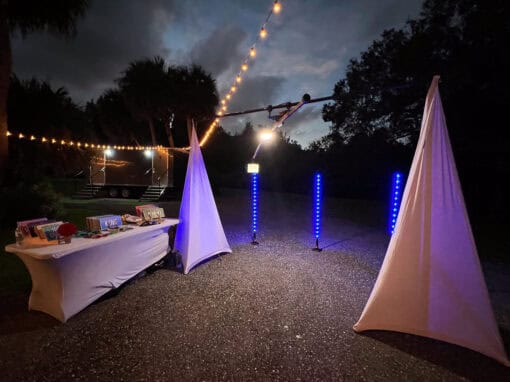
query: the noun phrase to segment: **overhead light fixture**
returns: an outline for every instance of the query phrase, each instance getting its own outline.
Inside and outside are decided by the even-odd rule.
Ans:
[[[263,143],[269,142],[273,140],[275,135],[273,131],[269,129],[263,129],[265,130],[261,130],[258,135],[259,140]]]

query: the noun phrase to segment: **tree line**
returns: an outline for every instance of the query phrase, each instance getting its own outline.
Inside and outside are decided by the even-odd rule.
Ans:
[[[384,200],[387,196],[388,183],[393,170],[408,171],[419,132],[425,95],[433,75],[441,75],[440,88],[450,136],[468,206],[473,215],[489,214],[503,216],[508,212],[506,178],[510,175],[509,156],[510,133],[506,121],[510,87],[509,58],[506,48],[510,35],[510,14],[508,4],[502,0],[484,2],[473,0],[425,0],[419,17],[407,22],[404,27],[386,30],[359,57],[352,59],[344,76],[334,85],[334,100],[323,107],[323,120],[331,124],[329,134],[304,148],[281,134],[275,146],[265,148],[259,157],[264,176],[260,178],[267,189],[306,193],[313,172],[320,170],[324,173],[330,195]],[[213,119],[218,97],[214,79],[199,66],[171,67],[160,57],[132,61],[115,82],[115,86],[82,108],[78,107],[63,89],[53,89],[47,84],[35,79],[21,81],[13,75],[7,103],[9,129],[27,131],[58,131],[59,135],[135,144],[149,142],[171,146],[187,145],[186,121],[193,117],[202,132]],[[254,127],[248,124],[241,134],[232,135],[219,128],[203,150],[212,182],[218,186],[241,187],[247,184],[245,169],[256,144]],[[57,175],[71,171],[73,166],[58,168],[71,162],[56,158],[63,153],[72,156],[67,148],[59,148],[53,160],[47,153],[46,172]],[[28,153],[13,149],[11,170],[19,173],[31,170],[21,168],[23,163],[34,164],[35,150]],[[9,30],[18,29],[26,33],[51,24],[10,21],[22,11],[7,17]],[[69,21],[61,31],[69,32],[78,15],[83,13],[87,2],[76,7],[68,6]],[[0,113],[2,142],[7,123],[1,122],[4,114]],[[184,177],[182,165],[178,170],[177,179]]]

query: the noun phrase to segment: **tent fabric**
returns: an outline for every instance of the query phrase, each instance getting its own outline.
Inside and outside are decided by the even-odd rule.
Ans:
[[[459,345],[480,352],[510,367],[496,323],[480,264],[464,201],[448,134],[438,87],[439,77],[435,75],[427,95],[419,140],[404,192],[395,230],[388,247],[383,264],[371,294],[359,320],[354,326],[354,331],[377,330],[390,330],[423,336]]]
[[[191,128],[191,144],[184,187],[179,216],[180,223],[178,226],[175,241],[175,248],[181,253],[184,274],[189,273],[190,269],[202,261],[219,253],[232,252],[225,235],[212,192],[195,129]]]

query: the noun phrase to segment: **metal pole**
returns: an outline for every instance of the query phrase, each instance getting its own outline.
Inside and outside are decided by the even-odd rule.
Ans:
[[[274,124],[271,130],[272,131],[274,131],[283,125],[284,121],[290,117],[291,116],[305,104],[310,102],[310,96],[307,94],[305,94],[300,102],[296,103],[293,107],[286,111]],[[252,160],[256,160],[255,159],[263,143],[259,143],[253,155]]]
[[[103,168],[103,185],[107,184],[106,183],[106,153],[104,150],[103,152],[104,163]]]

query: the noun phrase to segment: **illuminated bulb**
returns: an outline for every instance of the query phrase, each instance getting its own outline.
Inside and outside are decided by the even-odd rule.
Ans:
[[[81,143],[79,141],[77,144],[78,147],[81,147]]]
[[[231,95],[229,94],[227,94],[226,97],[227,100],[230,100],[231,99]]]
[[[110,157],[113,156],[113,150],[112,150],[108,148],[109,149],[104,150],[104,154],[106,157]]]
[[[6,136],[11,136],[12,134],[8,131],[7,130]]]
[[[61,145],[65,145],[66,144],[65,140],[61,140],[60,144],[61,142]]]
[[[226,103],[226,102],[223,98],[223,100],[221,100],[221,102],[224,106]]]
[[[249,53],[250,57],[255,57],[256,55],[256,51],[254,47],[251,48]]]
[[[271,141],[274,137],[274,135],[273,131],[269,130],[262,130],[258,135],[260,141],[265,142]]]
[[[223,111],[226,111],[227,109],[226,105],[225,107],[224,105],[222,108]]]
[[[234,92],[235,92],[237,88],[236,87],[234,84],[231,88],[231,91]]]
[[[273,7],[273,11],[276,15],[277,14],[281,11],[281,4],[277,1],[279,0],[275,0]]]
[[[69,146],[72,146],[74,145],[74,142],[72,141],[71,140],[69,144],[71,145]]]
[[[47,142],[47,139],[44,137],[42,137],[41,141],[42,139],[42,142]]]
[[[36,140],[36,137],[33,135],[31,135],[30,138],[31,141]]]
[[[91,144],[91,148],[95,148],[95,145],[93,144]]]
[[[86,142],[84,146],[86,147],[84,148],[87,148],[89,147],[89,144],[87,143]]]
[[[267,37],[267,32],[265,28],[263,26],[260,31],[260,37],[263,39]]]
[[[224,113],[220,110],[217,114],[217,115],[222,116],[223,114]]]
[[[242,71],[247,71],[248,69],[248,65],[245,63],[243,63],[241,67]]]
[[[51,144],[52,142],[53,144],[57,142],[56,139],[52,138],[51,140]]]
[[[242,79],[240,75],[239,74],[236,78],[236,82],[239,83],[241,83]]]
[[[214,122],[217,123],[219,123],[220,119],[218,118],[216,118]]]
[[[25,137],[22,133],[21,134],[20,132],[18,137],[21,139]]]

